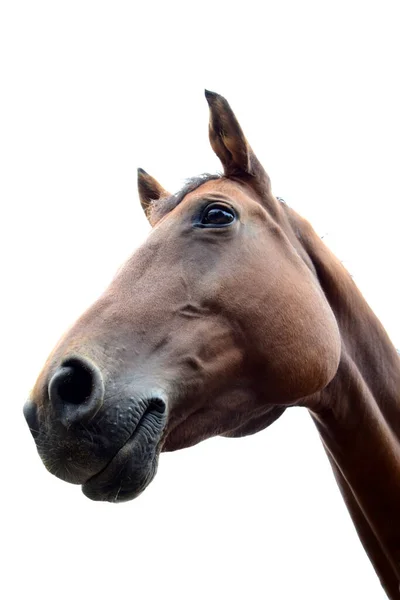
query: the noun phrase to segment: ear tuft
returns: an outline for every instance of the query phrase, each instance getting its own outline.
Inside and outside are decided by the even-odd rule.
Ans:
[[[137,172],[138,174],[138,188],[140,203],[147,217],[148,217],[148,212],[152,202],[157,201],[162,198],[171,196],[157,181],[142,168],[138,168]]]
[[[205,96],[207,100],[209,103],[213,101],[214,98],[218,97],[218,94],[209,90],[205,89],[204,92],[205,92]]]

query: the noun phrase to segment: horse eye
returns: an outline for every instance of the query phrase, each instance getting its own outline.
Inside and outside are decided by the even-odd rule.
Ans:
[[[230,224],[235,221],[236,216],[232,208],[226,206],[210,205],[204,212],[201,218],[201,224],[211,226],[225,226]]]

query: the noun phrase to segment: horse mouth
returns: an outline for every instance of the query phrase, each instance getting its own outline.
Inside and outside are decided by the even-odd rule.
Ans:
[[[120,502],[134,499],[145,489],[155,476],[157,468],[162,436],[166,423],[165,411],[166,407],[164,403],[158,400],[152,400],[137,425],[130,437],[101,471],[90,477],[82,486],[82,491],[89,499],[99,501]]]

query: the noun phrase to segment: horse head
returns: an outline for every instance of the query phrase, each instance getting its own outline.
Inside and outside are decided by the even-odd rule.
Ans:
[[[341,345],[336,320],[319,284],[317,273],[302,245],[296,224],[302,220],[273,195],[268,175],[250,147],[235,116],[225,98],[206,91],[210,112],[209,134],[211,145],[223,165],[223,175],[193,178],[179,193],[172,195],[141,168],[138,172],[139,198],[153,229],[145,242],[127,261],[101,297],[82,315],[58,343],[43,368],[24,411],[40,455],[49,471],[70,483],[82,484],[85,495],[96,500],[120,501],[135,498],[155,476],[159,452],[187,447],[215,435],[240,436],[254,433],[273,423],[288,406],[305,404],[305,400],[326,387],[338,369]]]

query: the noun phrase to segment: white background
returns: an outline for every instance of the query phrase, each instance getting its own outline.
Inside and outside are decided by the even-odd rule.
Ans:
[[[161,456],[158,476],[141,498],[121,506],[90,502],[76,488],[49,475],[40,462],[22,416],[22,406],[49,351],[63,331],[100,294],[119,265],[143,241],[149,229],[136,198],[136,168],[141,165],[171,191],[177,191],[186,176],[220,169],[207,138],[208,109],[203,94],[204,86],[227,96],[250,142],[270,174],[274,190],[310,221],[348,268],[394,342],[400,348],[400,322],[398,316],[399,91],[398,84],[400,50],[396,2],[208,2],[190,3],[50,1],[20,2],[2,1],[0,18],[1,70],[1,254],[2,264],[1,491],[2,597],[9,599],[157,598],[192,599],[377,599],[385,597],[353,529],[317,435],[305,410],[291,409],[271,429],[242,440],[214,439],[188,450]]]

